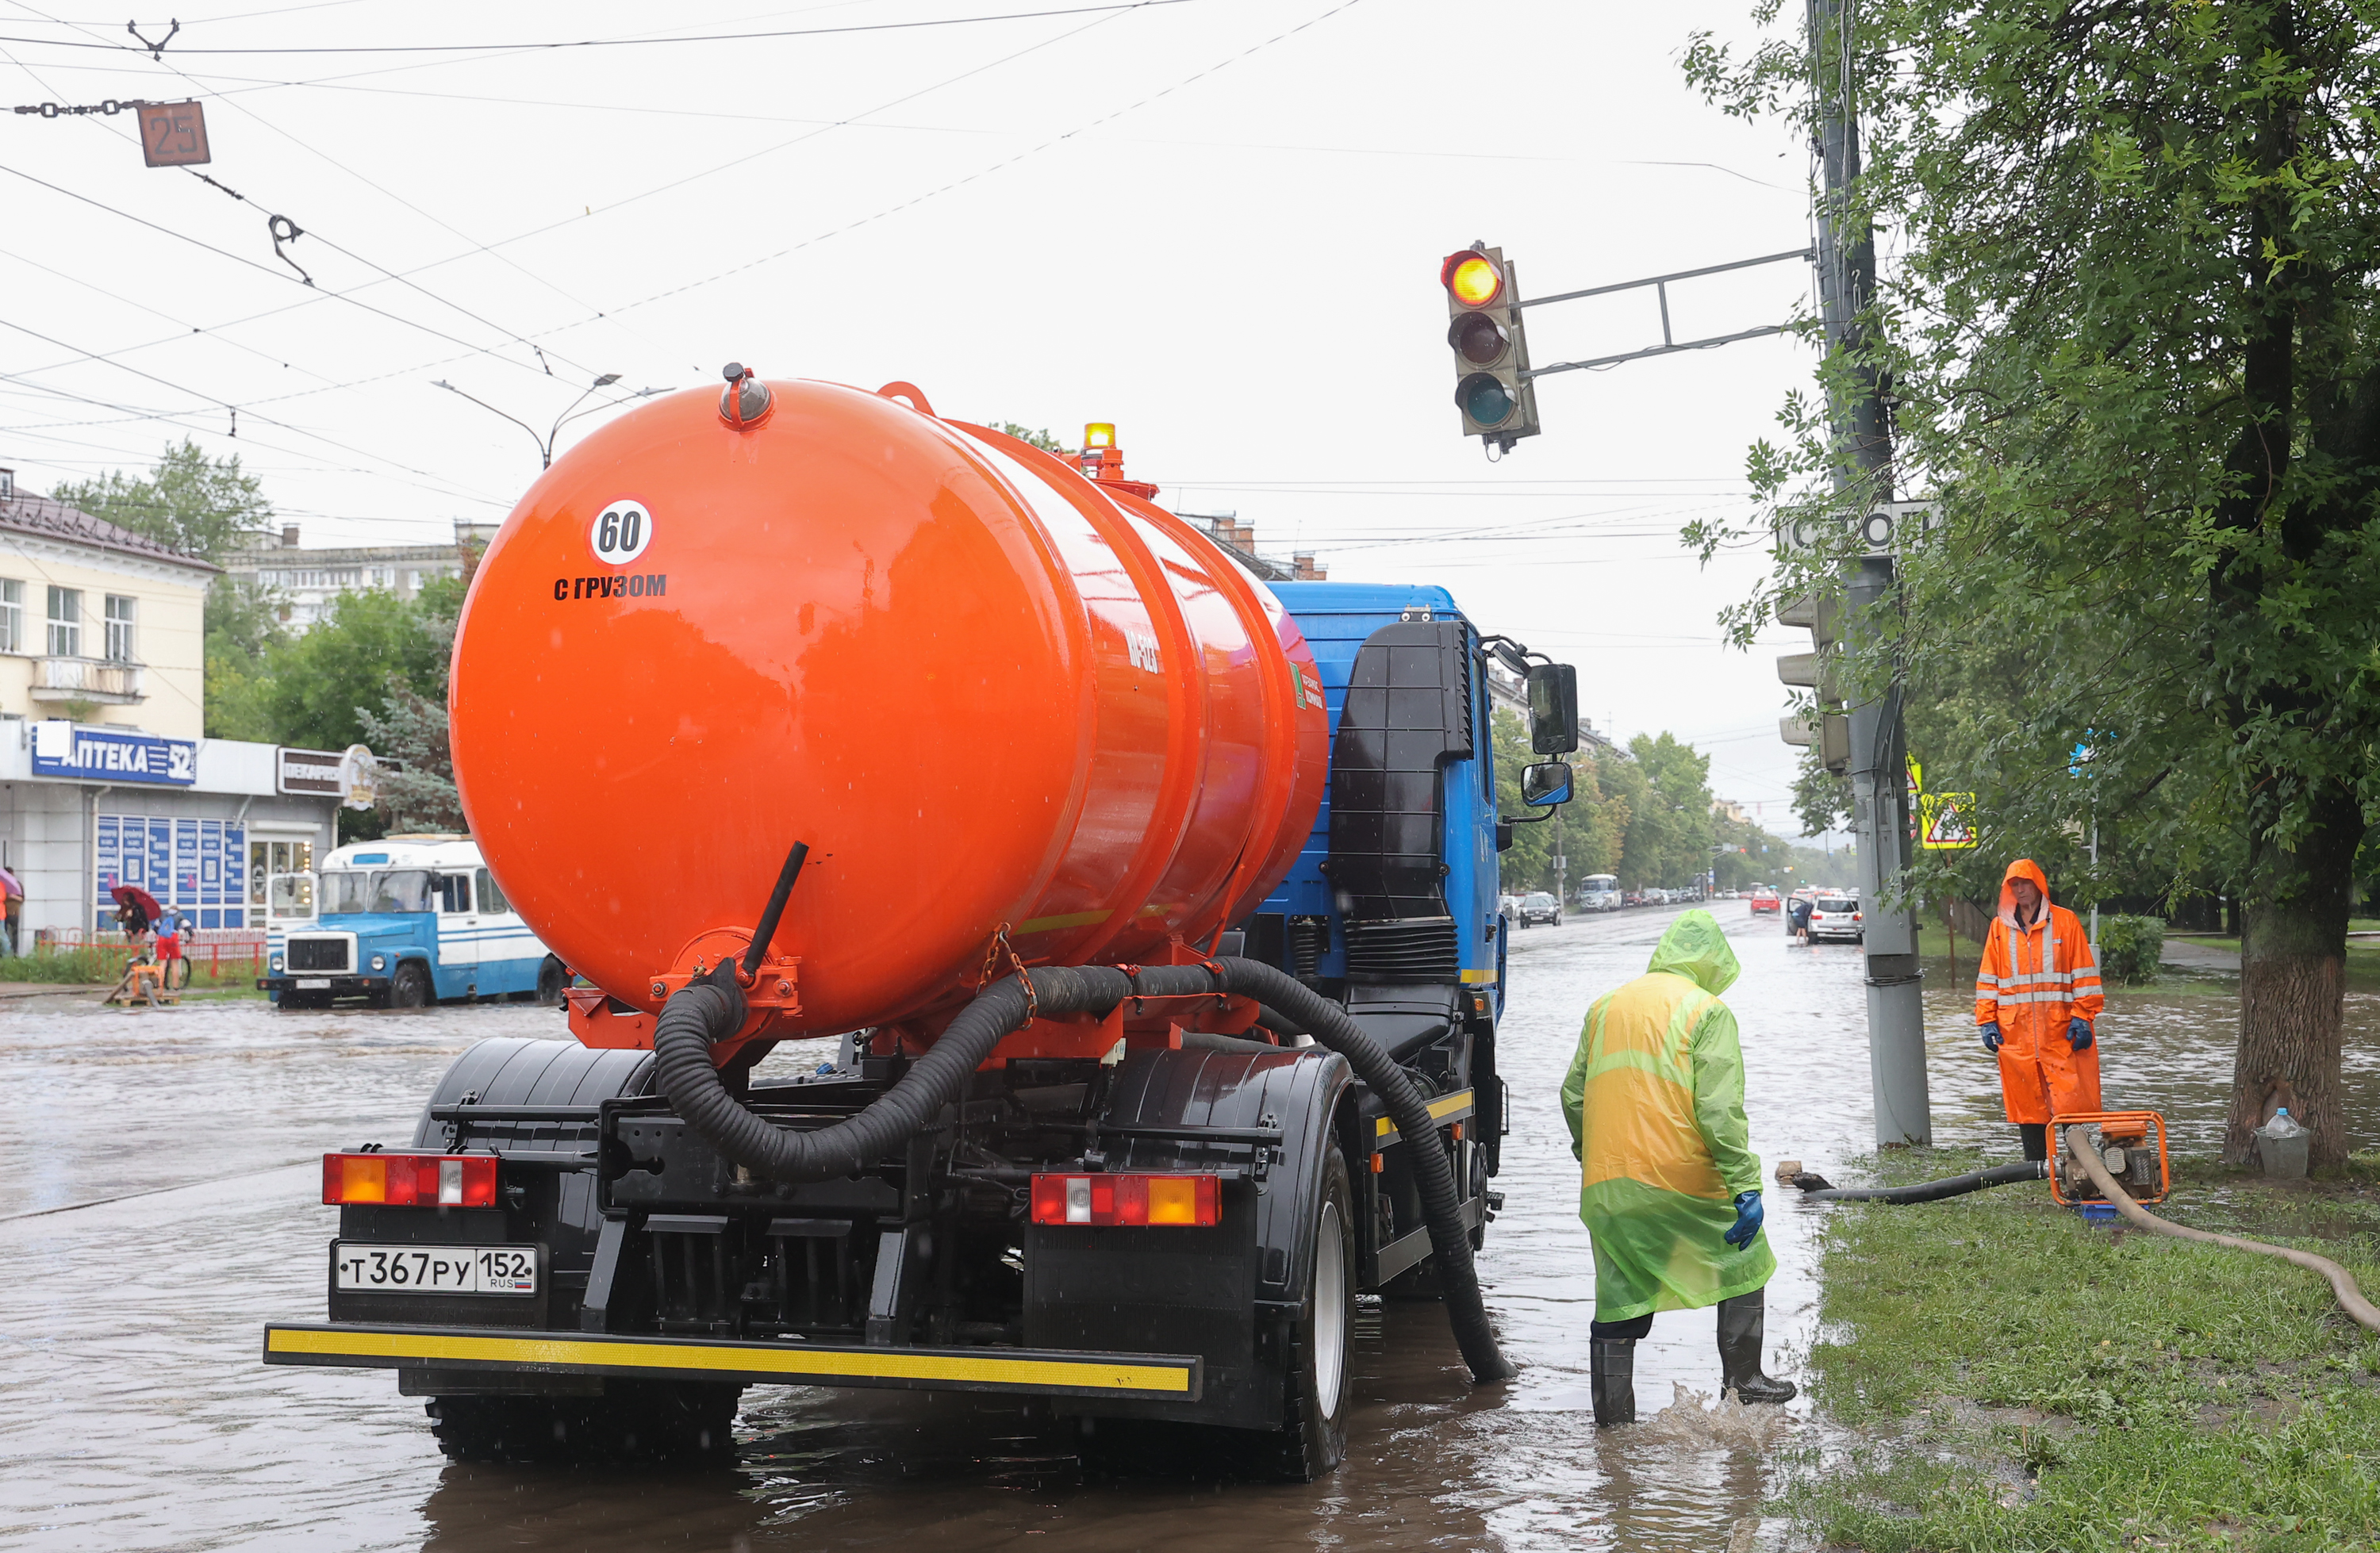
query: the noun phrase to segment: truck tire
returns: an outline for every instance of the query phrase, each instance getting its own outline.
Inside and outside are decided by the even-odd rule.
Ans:
[[[1342,1154],[1335,1141],[1326,1150],[1315,1210],[1315,1263],[1307,1298],[1292,1329],[1282,1424],[1272,1465],[1275,1475],[1289,1481],[1310,1482],[1334,1470],[1346,1455],[1347,1375],[1356,1278],[1352,1186]]]
[[[538,1004],[545,1006],[556,1005],[564,1001],[564,991],[571,978],[570,973],[555,956],[548,955],[540,965],[536,984],[535,1000]]]
[[[409,961],[400,964],[393,977],[387,998],[387,1007],[409,1009],[427,1007],[434,999],[434,988],[427,969],[419,962]]]
[[[442,1452],[455,1460],[480,1462],[634,1461],[661,1462],[716,1459],[732,1454],[735,1444],[733,1426],[742,1388],[736,1385],[613,1380],[601,1397],[472,1396],[435,1398],[425,1407]]]

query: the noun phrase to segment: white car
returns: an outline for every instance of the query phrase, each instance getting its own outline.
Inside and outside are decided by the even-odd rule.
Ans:
[[[1813,899],[1809,923],[1809,935],[1813,942],[1822,940],[1836,940],[1856,942],[1864,942],[1864,929],[1860,901],[1857,895],[1840,892],[1820,892]]]

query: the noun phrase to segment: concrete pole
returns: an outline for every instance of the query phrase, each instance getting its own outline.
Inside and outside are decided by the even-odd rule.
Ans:
[[[1909,829],[1903,728],[1897,675],[1888,694],[1850,707],[1853,821],[1862,901],[1873,1098],[1878,1147],[1931,1144],[1930,1106],[1914,915],[1907,905],[1887,910],[1884,891],[1907,865]],[[1857,121],[1851,97],[1852,53],[1847,30],[1852,0],[1808,0],[1812,79],[1819,101],[1823,190],[1817,261],[1821,308],[1830,357],[1838,361],[1863,345],[1859,312],[1875,290],[1873,232],[1850,206],[1860,165]],[[1892,498],[1890,432],[1875,370],[1855,365],[1844,380],[1831,380],[1831,418],[1839,456],[1833,474],[1836,491],[1859,511]],[[1894,564],[1881,557],[1858,560],[1846,571],[1844,649],[1853,657],[1882,650],[1876,622],[1894,606]]]

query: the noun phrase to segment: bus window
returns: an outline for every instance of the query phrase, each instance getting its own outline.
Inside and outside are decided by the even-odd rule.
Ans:
[[[488,914],[505,914],[511,910],[504,897],[487,868],[481,867],[476,871],[476,880],[481,912]]]
[[[443,914],[464,914],[471,911],[471,880],[468,875],[438,875],[435,881],[436,909]]]

